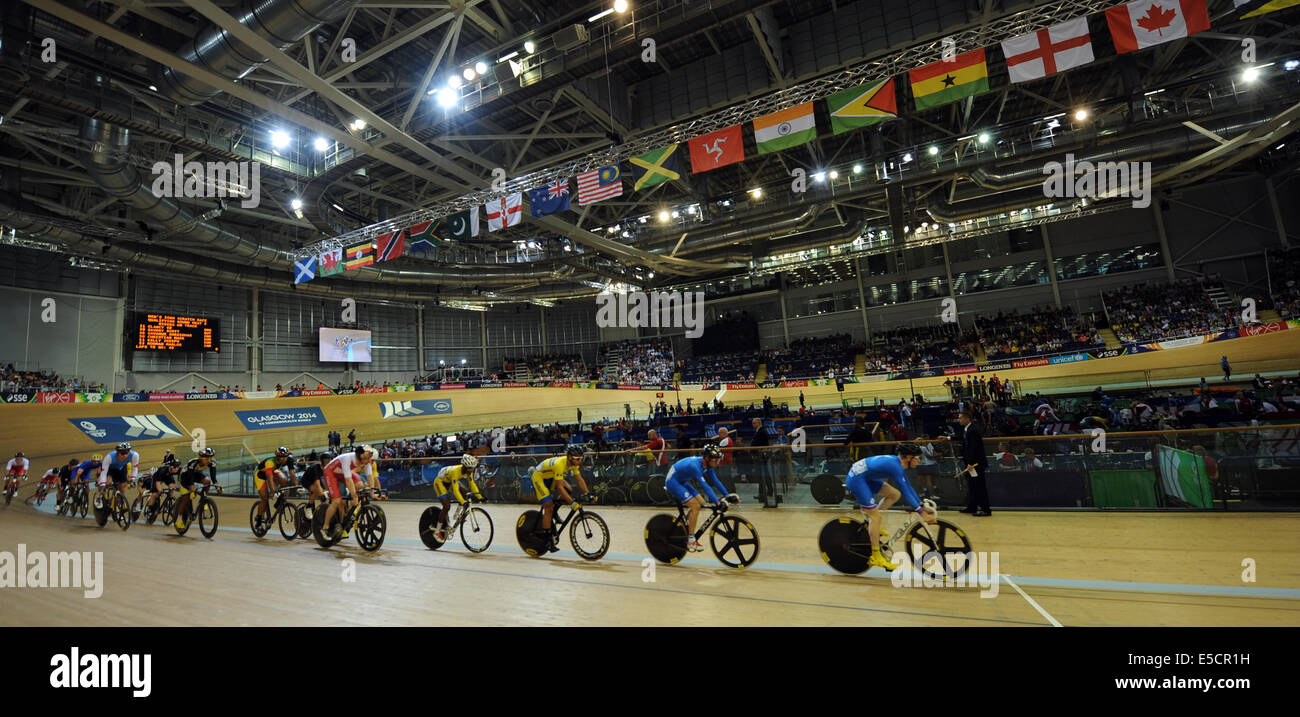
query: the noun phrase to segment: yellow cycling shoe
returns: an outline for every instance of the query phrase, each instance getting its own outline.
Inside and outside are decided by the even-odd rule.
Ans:
[[[869,559],[868,566],[871,567],[881,567],[888,571],[895,571],[899,566],[888,561],[879,550],[875,550]]]
[[[178,517],[175,521],[175,527],[180,530],[184,530],[186,528],[186,524],[184,520]]]

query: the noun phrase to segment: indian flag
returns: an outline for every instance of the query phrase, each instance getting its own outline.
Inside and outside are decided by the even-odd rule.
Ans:
[[[763,154],[783,150],[810,142],[816,138],[816,128],[813,103],[809,102],[754,120],[753,124],[758,153]]]
[[[936,62],[908,72],[917,111],[953,102],[971,96],[989,91],[988,74],[984,48],[956,55],[952,60]]]

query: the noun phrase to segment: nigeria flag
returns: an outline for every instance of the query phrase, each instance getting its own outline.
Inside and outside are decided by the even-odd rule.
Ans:
[[[1212,508],[1212,492],[1209,484],[1205,461],[1200,457],[1190,452],[1159,445],[1156,452],[1159,472],[1168,507],[1188,506],[1202,508]]]

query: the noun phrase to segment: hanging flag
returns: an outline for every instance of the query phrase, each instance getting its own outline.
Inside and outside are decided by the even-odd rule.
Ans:
[[[866,85],[836,93],[826,98],[831,121],[832,131],[836,135],[855,129],[868,126],[897,117],[897,105],[894,79],[892,77],[872,85]]]
[[[501,198],[490,200],[485,206],[485,210],[488,220],[488,228],[490,232],[519,224],[522,220],[522,193],[513,193]]]
[[[343,272],[343,252],[342,248],[334,248],[322,252],[319,259],[319,276],[329,276]]]
[[[355,270],[367,266],[373,265],[375,260],[374,249],[374,243],[371,241],[366,241],[355,245],[347,247],[344,254],[344,262],[346,270]]]
[[[758,154],[764,154],[782,150],[808,143],[816,139],[816,124],[812,101],[753,120],[753,127]]]
[[[1080,17],[1036,32],[1012,38],[1001,43],[1012,83],[1019,83],[1042,78],[1066,70],[1093,62],[1094,56],[1086,18]]]
[[[1107,9],[1106,16],[1116,50],[1119,54],[1131,52],[1179,39],[1211,28],[1205,0],[1136,0],[1127,4]]]
[[[587,205],[622,195],[623,191],[621,175],[617,165],[612,165],[581,173],[577,175],[577,202],[580,206]]]
[[[298,284],[313,280],[316,274],[317,260],[316,256],[310,256],[304,258],[296,259],[294,263],[294,272],[295,270],[294,284]]]
[[[676,151],[679,145],[675,144],[655,150],[629,160],[632,167],[634,183],[634,191],[644,190],[666,182],[681,180],[680,163]]]
[[[984,48],[956,55],[951,61],[940,61],[908,72],[917,111],[946,104],[988,91],[989,87],[987,67]]]
[[[411,240],[410,251],[415,252],[429,251],[446,243],[441,237],[437,236],[435,232],[441,225],[441,220],[432,220],[411,226],[405,232]]]
[[[447,217],[447,222],[450,238],[454,240],[467,240],[477,236],[479,231],[478,216],[478,206],[476,205],[467,210],[453,214]]]
[[[720,167],[743,161],[745,157],[741,124],[719,130],[709,134],[690,140],[689,145],[693,173],[707,172]]]
[[[379,235],[376,239],[378,250],[376,261],[379,262],[389,261],[393,259],[400,258],[405,252],[405,229],[400,231]]]
[[[570,206],[569,202],[570,196],[567,177],[551,184],[529,190],[530,213],[534,219],[561,211],[569,210]]]
[[[1234,0],[1234,9],[1236,13],[1236,19],[1244,19],[1256,17],[1300,5],[1300,0]]]

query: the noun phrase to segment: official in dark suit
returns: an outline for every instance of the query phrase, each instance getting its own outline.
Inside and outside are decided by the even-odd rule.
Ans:
[[[970,411],[962,411],[959,415],[959,423],[963,426],[961,454],[963,466],[974,465],[975,467],[967,472],[968,493],[966,507],[960,511],[981,517],[991,515],[986,480],[988,465],[980,424],[973,422]]]

